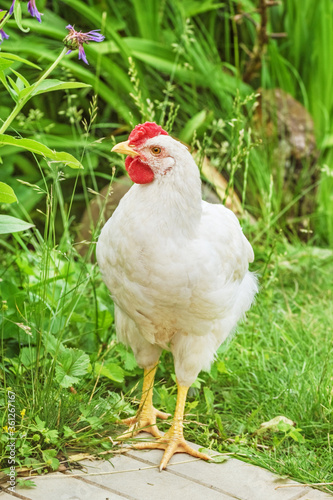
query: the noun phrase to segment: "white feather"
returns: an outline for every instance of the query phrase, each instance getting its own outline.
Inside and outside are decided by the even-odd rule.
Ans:
[[[236,216],[224,206],[214,205],[202,201],[199,171],[191,155],[183,145],[168,136],[158,136],[146,142],[145,157],[151,146],[159,146],[168,153],[162,161],[147,158],[155,176],[154,182],[143,185],[133,185],[101,232],[97,247],[97,259],[105,282],[116,305],[116,328],[119,340],[132,347],[139,365],[147,368],[156,364],[162,348],[170,350],[174,356],[176,376],[181,385],[191,386],[201,369],[208,370],[217,349],[233,330],[239,320],[249,308],[257,291],[257,282],[254,274],[248,271],[248,265],[253,259],[253,249],[243,233]]]

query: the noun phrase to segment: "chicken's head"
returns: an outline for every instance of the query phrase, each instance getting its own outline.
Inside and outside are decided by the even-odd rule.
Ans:
[[[177,151],[179,147],[183,150],[186,147],[168,135],[168,134],[162,127],[153,122],[145,122],[147,123],[137,125],[132,131],[127,141],[117,144],[111,151],[121,153],[128,155],[125,161],[125,166],[132,181],[139,184],[145,184],[150,183],[154,180],[156,176],[164,176],[171,170],[176,161]]]

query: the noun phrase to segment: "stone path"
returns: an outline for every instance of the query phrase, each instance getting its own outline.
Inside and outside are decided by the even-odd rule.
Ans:
[[[37,486],[35,489],[17,488],[15,493],[0,492],[0,500],[11,500],[18,498],[26,500],[147,500],[247,500],[333,500],[333,495],[306,487],[287,479],[282,479],[266,470],[232,458],[223,463],[207,463],[184,454],[177,454],[171,460],[167,470],[159,472],[157,467],[162,455],[161,450],[152,450],[144,451],[130,450],[124,454],[115,456],[111,462],[83,460],[84,470],[66,474],[56,473],[33,478]],[[69,477],[73,473],[77,477]],[[192,443],[192,447],[199,447]]]

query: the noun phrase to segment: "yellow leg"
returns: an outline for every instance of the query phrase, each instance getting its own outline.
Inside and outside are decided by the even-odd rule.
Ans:
[[[116,439],[127,439],[136,435],[142,430],[151,434],[155,437],[160,437],[161,434],[156,425],[156,418],[167,419],[172,415],[160,411],[154,408],[152,400],[153,400],[153,388],[155,375],[158,365],[156,364],[153,368],[144,370],[144,376],[141,400],[139,408],[136,416],[123,420],[122,423],[129,425],[129,429]]]
[[[183,436],[183,421],[185,404],[188,390],[188,387],[178,385],[177,383],[178,390],[176,407],[173,422],[170,428],[165,435],[159,438],[156,442],[136,443],[133,447],[137,449],[164,449],[165,451],[159,466],[160,471],[166,468],[167,465],[172,456],[176,453],[187,453],[194,457],[209,460],[209,456],[190,447],[186,442]]]

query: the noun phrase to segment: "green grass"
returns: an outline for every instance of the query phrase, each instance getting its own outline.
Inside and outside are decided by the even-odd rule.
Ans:
[[[222,347],[209,375],[202,373],[190,392],[187,409],[185,436],[206,447],[221,451],[303,482],[332,482],[332,453],[331,446],[333,418],[333,370],[331,361],[333,352],[331,329],[333,317],[332,299],[333,251],[298,242],[288,243],[283,236],[270,232],[271,247],[263,240],[257,240],[255,268],[260,273],[260,291],[255,305],[229,345]],[[112,453],[112,445],[107,436],[117,436],[116,419],[133,414],[135,407],[129,404],[134,396],[139,397],[142,373],[137,367],[133,355],[115,341],[112,305],[96,266],[76,254],[74,245],[66,253],[48,246],[52,239],[46,241],[35,231],[36,238],[27,232],[8,245],[0,289],[2,304],[2,369],[0,373],[3,389],[0,395],[2,420],[1,427],[8,425],[7,392],[9,388],[16,393],[17,458],[19,465],[31,467],[37,472],[57,469],[60,459],[77,452]],[[171,354],[165,352],[158,372],[155,393],[155,406],[170,412],[174,410],[176,391]],[[277,432],[258,433],[261,424],[281,415],[293,421],[295,426],[280,426]],[[0,440],[2,447],[2,466],[6,468],[7,454],[5,446],[8,440],[6,432],[2,432]],[[259,232],[249,225],[247,231]],[[19,413],[25,409],[24,419]]]
[[[333,280],[333,251],[297,244],[291,245],[282,240],[278,242],[261,281],[261,289],[256,304],[249,314],[247,322],[240,327],[228,350],[219,354],[218,360],[209,377],[202,377],[201,388],[201,401],[196,418],[208,425],[204,430],[200,427],[188,432],[189,437],[221,451],[232,451],[247,461],[263,466],[281,475],[288,475],[302,482],[333,482],[332,470],[333,458],[331,446],[333,422],[333,369],[332,364],[333,346],[332,331],[333,309],[332,302]],[[257,433],[261,424],[281,415],[291,419],[298,430],[295,435],[288,427],[277,432]],[[203,406],[205,386],[212,392],[209,405]],[[257,258],[267,258],[267,250],[259,257],[257,248]]]
[[[113,324],[113,308],[107,291],[102,283],[95,265],[80,258],[72,244],[66,252],[51,246],[54,229],[50,223],[50,238],[45,241],[36,229],[33,234],[22,234],[6,249],[8,257],[1,274],[0,291],[2,309],[1,316],[1,389],[0,394],[1,416],[0,458],[2,467],[8,467],[9,421],[10,414],[15,408],[16,465],[30,467],[39,472],[58,468],[60,461],[55,457],[61,449],[67,455],[73,448],[77,451],[92,449],[96,451],[111,450],[112,444],[104,438],[110,434],[121,411],[132,411],[128,404],[116,391],[123,387],[125,376],[134,377],[138,372],[133,367],[133,355],[115,346]],[[126,373],[126,366],[131,366],[133,373]],[[14,404],[9,403],[14,392]]]

